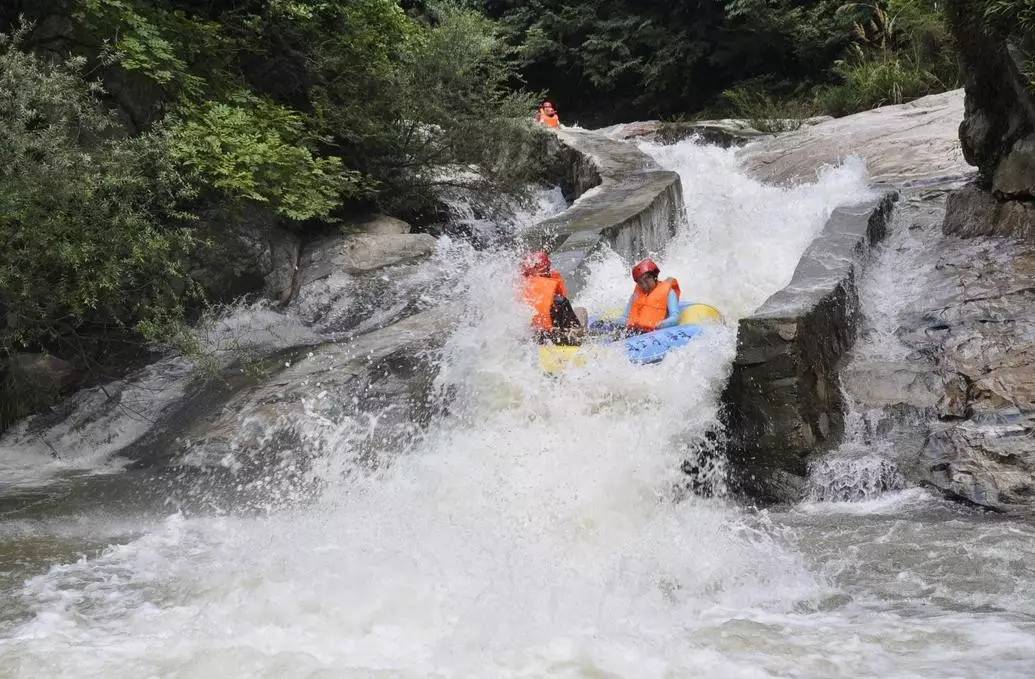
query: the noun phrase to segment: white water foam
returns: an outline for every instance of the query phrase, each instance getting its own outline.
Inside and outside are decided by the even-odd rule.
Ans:
[[[956,671],[994,666],[1000,676],[1023,676],[1025,633],[1006,619],[969,627],[967,616],[885,612],[840,593],[792,547],[793,539],[766,514],[747,511],[721,499],[685,497],[678,465],[716,420],[717,396],[733,355],[734,333],[721,327],[656,366],[634,366],[619,360],[588,365],[556,379],[541,375],[512,286],[518,253],[462,249],[469,274],[456,290],[461,325],[447,341],[437,384],[444,415],[389,464],[364,475],[349,474],[349,432],[338,432],[316,473],[329,485],[316,504],[259,517],[174,517],[146,528],[144,537],[30,579],[20,594],[34,613],[0,642],[0,666],[13,676],[300,676],[627,677],[923,676],[948,658]],[[788,280],[795,260],[837,201],[867,192],[859,166],[831,170],[819,184],[787,190],[763,188],[740,174],[728,152],[683,144],[653,151],[683,173],[691,226],[661,257],[665,273],[681,276],[686,295],[715,303],[736,319]],[[621,303],[631,288],[626,263],[606,254],[596,264],[581,300],[600,307]]]

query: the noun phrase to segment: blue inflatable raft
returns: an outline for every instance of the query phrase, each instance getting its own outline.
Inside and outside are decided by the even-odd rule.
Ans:
[[[709,326],[723,323],[723,318],[718,310],[706,304],[689,302],[681,304],[680,324],[675,326],[615,341],[595,344],[591,340],[579,347],[548,345],[539,347],[539,360],[541,368],[548,373],[557,374],[571,365],[585,365],[591,351],[598,348],[608,349],[621,345],[628,360],[636,364],[648,364],[662,361],[669,351],[687,345]],[[590,331],[609,328],[608,320],[597,320],[590,324]]]

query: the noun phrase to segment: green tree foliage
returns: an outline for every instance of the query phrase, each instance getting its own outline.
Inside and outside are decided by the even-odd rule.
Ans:
[[[512,119],[526,119],[533,101],[512,87],[516,75],[508,48],[496,37],[496,27],[479,15],[448,4],[425,7],[416,21],[394,0],[246,0],[229,5],[167,0],[78,0],[78,16],[103,45],[102,58],[163,88],[175,117],[174,142],[180,158],[233,198],[245,197],[277,206],[283,216],[301,219],[326,216],[342,202],[373,202],[383,209],[413,213],[434,207],[443,189],[461,184],[484,195],[514,194],[535,172],[533,131]],[[478,174],[478,182],[460,181]],[[455,170],[447,180],[442,169]]]
[[[367,0],[16,0],[0,4],[0,35],[20,30],[18,44],[6,37],[0,47],[0,372],[7,354],[44,350],[98,370],[121,349],[154,341],[187,341],[182,322],[201,299],[240,293],[240,281],[255,285],[240,239],[256,242],[272,222],[301,232],[324,229],[344,213],[376,207],[407,218],[436,213],[445,194],[463,190],[494,204],[522,197],[528,182],[539,176],[542,132],[529,123],[534,100],[520,90],[512,53],[486,17],[454,5]],[[192,272],[208,282],[209,291],[191,277]]]
[[[284,106],[243,94],[227,103],[206,102],[198,108],[173,117],[167,126],[165,139],[172,159],[191,175],[196,184],[212,189],[233,200],[248,200],[268,204],[283,217],[294,220],[305,220],[329,215],[343,199],[362,195],[364,186],[357,173],[343,171],[339,157],[318,157],[302,142],[306,132],[302,115]]]
[[[510,41],[519,47],[524,74],[531,86],[547,90],[566,113],[593,122],[695,112],[705,108],[752,117],[774,107],[791,113],[831,106],[842,113],[942,90],[955,84],[957,68],[938,0],[869,0],[863,3],[840,0],[693,0],[685,3],[656,0],[534,0],[527,2],[500,0],[471,0],[504,26]],[[817,96],[817,89],[841,85],[846,89],[828,96]]]
[[[95,89],[81,77],[82,60],[53,65],[13,47],[10,39],[1,39],[0,46],[0,182],[0,355],[42,347],[93,366],[98,359],[98,345],[130,336],[149,338],[178,326],[186,283],[181,264],[194,243],[177,205],[191,191],[164,155],[161,139],[151,134],[134,140],[109,136],[118,128],[113,116],[99,107]]]
[[[496,36],[491,22],[476,14],[448,8],[436,14],[434,26],[419,31],[396,7],[393,22],[386,24],[386,0],[366,0],[336,24],[351,27],[320,45],[314,55],[313,118],[318,129],[351,164],[378,184],[381,207],[406,214],[430,206],[442,190],[465,189],[482,198],[516,194],[539,171],[535,136],[527,121],[534,102],[529,95],[509,89],[514,74],[506,48]],[[365,77],[344,79],[338,76],[362,54],[371,55]]]
[[[724,12],[722,4],[715,0],[672,2],[661,0],[585,0],[578,3],[564,0],[487,0],[475,3],[500,22],[510,42],[517,46],[525,77],[534,88],[548,91],[565,112],[577,113],[587,120],[634,116],[700,108],[714,94],[722,81],[716,48],[730,37],[718,35]]]

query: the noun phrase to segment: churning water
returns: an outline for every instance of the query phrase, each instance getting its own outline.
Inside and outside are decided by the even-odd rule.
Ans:
[[[959,509],[913,489],[858,503],[813,502],[777,512],[751,510],[721,496],[702,498],[687,493],[680,463],[701,453],[717,423],[717,400],[734,351],[734,332],[720,327],[656,367],[604,360],[551,379],[539,373],[513,286],[516,251],[479,251],[448,241],[429,267],[462,260],[467,275],[442,297],[467,310],[444,346],[436,386],[439,414],[424,434],[389,455],[391,462],[357,475],[348,428],[326,427],[325,456],[311,470],[325,489],[315,501],[258,515],[219,511],[163,512],[160,500],[143,508],[84,501],[72,516],[0,519],[4,549],[25,549],[24,576],[3,592],[6,614],[0,630],[0,676],[341,677],[495,677],[1030,676],[1035,662],[1035,533],[1029,527]],[[854,163],[823,172],[814,184],[788,189],[764,187],[742,175],[731,152],[686,143],[646,149],[682,176],[689,220],[660,259],[663,274],[679,277],[686,297],[715,304],[736,320],[788,281],[798,257],[836,204],[867,195],[865,169]],[[599,311],[622,303],[630,290],[627,262],[603,252],[577,301]],[[56,559],[42,534],[83,553]],[[721,487],[721,464],[710,468]]]

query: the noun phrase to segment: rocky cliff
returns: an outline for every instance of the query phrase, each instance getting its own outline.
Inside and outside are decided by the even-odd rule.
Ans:
[[[948,233],[967,237],[990,234],[1012,235],[1035,240],[1035,87],[1028,72],[1035,50],[1035,36],[1011,32],[991,25],[983,4],[962,0],[951,0],[946,7],[965,72],[965,115],[959,129],[962,152],[967,161],[979,169],[976,183],[950,195],[943,229]]]
[[[883,476],[939,489],[949,496],[1000,511],[1031,512],[1035,506],[1035,358],[1030,347],[1035,336],[1035,286],[1031,285],[1035,244],[1035,105],[1026,65],[1030,63],[1031,38],[992,28],[978,3],[949,2],[949,10],[966,70],[966,93],[951,92],[839,119],[748,145],[741,154],[757,176],[776,183],[810,180],[819,166],[851,154],[864,157],[875,181],[900,189],[903,198],[890,227],[890,241],[868,260],[859,293],[858,346],[824,355],[824,360],[765,361],[758,358],[802,356],[791,341],[796,335],[785,317],[769,332],[742,333],[728,396],[734,430],[734,461],[739,461],[752,491],[772,499],[797,500],[819,481],[809,477],[811,470],[881,469]],[[847,334],[823,332],[818,346],[843,344]],[[766,328],[763,308],[746,330]],[[813,318],[823,306],[813,304],[795,318]],[[839,398],[830,398],[830,382],[840,382]]]

